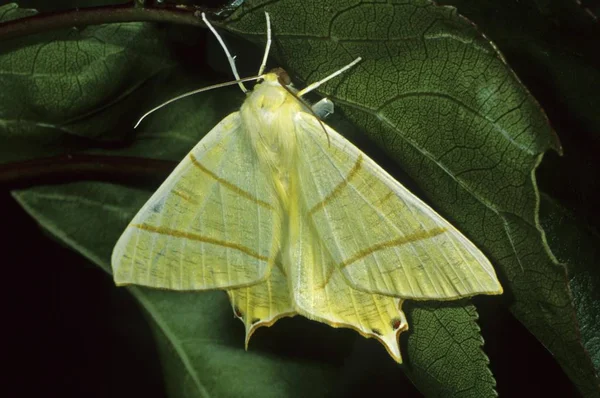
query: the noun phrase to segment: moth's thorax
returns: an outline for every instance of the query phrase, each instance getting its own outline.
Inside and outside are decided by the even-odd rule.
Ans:
[[[279,179],[282,186],[280,188],[285,190],[289,179],[289,173],[292,169],[296,156],[297,147],[296,142],[295,118],[303,109],[302,103],[282,86],[276,73],[267,73],[263,82],[257,85],[244,102],[241,108],[242,122],[256,153],[258,160],[272,172],[275,179]]]
[[[276,73],[270,73],[265,76],[265,81],[256,86],[243,104],[241,109],[243,122],[246,128],[251,132],[260,132],[262,139],[275,143],[279,140],[286,138],[294,134],[294,116],[301,110],[303,106],[300,101],[296,98],[279,83]]]

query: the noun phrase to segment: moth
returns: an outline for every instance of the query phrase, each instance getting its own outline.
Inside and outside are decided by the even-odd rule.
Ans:
[[[246,331],[246,349],[253,332],[261,326],[270,326],[282,317],[299,315],[336,327],[350,327],[362,335],[380,340],[394,360],[401,362],[398,338],[409,327],[401,308],[404,300],[450,300],[480,294],[501,294],[502,289],[492,265],[480,250],[452,225],[414,195],[350,142],[316,116],[326,102],[318,102],[313,109],[301,99],[305,94],[357,64],[360,58],[324,79],[296,92],[282,68],[263,74],[271,40],[269,17],[267,13],[267,46],[258,77],[240,80],[233,57],[203,13],[203,19],[222,44],[237,80],[244,91],[243,80],[259,79],[238,111],[228,115],[195,146],[131,221],[114,248],[111,261],[116,285],[134,284],[164,289],[196,291],[222,289],[227,291],[236,316],[243,321]]]

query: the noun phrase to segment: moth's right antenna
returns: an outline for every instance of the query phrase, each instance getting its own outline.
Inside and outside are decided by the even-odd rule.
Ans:
[[[249,92],[248,91],[242,82],[236,67],[235,64],[235,57],[231,56],[231,55],[222,38],[221,37],[211,24],[206,17],[204,11],[201,15],[203,20],[207,26],[213,33],[223,49],[229,62],[231,68],[235,78],[241,90],[245,93]]]
[[[317,88],[326,82],[339,75],[347,70],[351,68],[363,59],[359,57],[347,65],[343,67],[337,71],[322,79],[321,80],[311,84],[298,92],[296,96],[301,97],[309,92],[310,92]]]
[[[269,54],[272,40],[271,37],[271,29],[270,18],[268,12],[265,12],[266,21],[267,29],[267,41],[264,56],[261,64],[259,70],[258,75],[262,75],[266,66],[268,55]]]

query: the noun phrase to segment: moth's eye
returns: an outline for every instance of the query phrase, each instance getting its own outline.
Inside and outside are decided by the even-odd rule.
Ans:
[[[277,77],[278,82],[283,86],[288,86],[291,84],[291,80],[287,72],[282,68],[274,68],[270,73],[274,73]]]
[[[395,318],[391,320],[391,325],[394,330],[396,330],[400,327],[402,323],[400,319],[399,318]]]

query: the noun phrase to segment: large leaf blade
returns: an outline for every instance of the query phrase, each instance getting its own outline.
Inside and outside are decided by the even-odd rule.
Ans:
[[[341,107],[347,117],[360,127],[415,179],[438,208],[442,209],[497,263],[514,298],[511,310],[558,358],[563,366],[584,393],[598,393],[597,385],[579,341],[572,337],[578,332],[565,271],[546,245],[544,233],[537,220],[539,198],[534,173],[545,151],[552,149],[560,151],[560,144],[538,104],[509,69],[495,47],[450,7],[438,7],[427,1],[389,4],[340,3],[324,6],[314,3],[306,7],[315,10],[316,19],[311,24],[301,19],[289,21],[282,16],[292,6],[284,1],[273,2],[254,2],[238,11],[226,25],[231,31],[253,36],[255,41],[261,42],[260,22],[263,11],[269,11],[275,21],[279,14],[286,22],[278,27],[275,46],[280,59],[302,79],[311,82],[319,78],[314,71],[326,69],[334,70],[358,55],[366,60],[348,77],[325,86],[322,91]],[[348,21],[364,21],[359,24]]]

